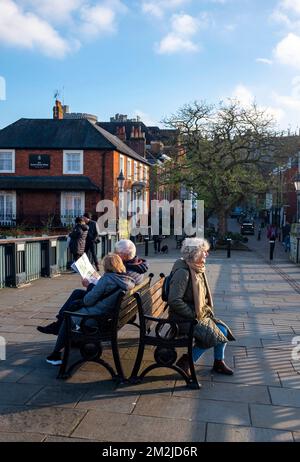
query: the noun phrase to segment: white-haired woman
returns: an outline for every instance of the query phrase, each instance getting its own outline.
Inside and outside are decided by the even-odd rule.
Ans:
[[[228,326],[221,321],[215,318],[213,310],[213,303],[211,294],[205,273],[205,264],[209,249],[209,244],[205,239],[199,238],[187,238],[183,243],[181,251],[182,253],[182,258],[177,260],[173,266],[168,299],[170,318],[175,321],[192,320],[196,319],[198,321],[194,331],[195,344],[193,348],[193,362],[196,363],[204,352],[209,348],[214,347],[214,359],[213,371],[224,374],[232,375],[233,371],[224,363],[224,354],[227,341],[235,340]],[[178,360],[177,365],[183,369],[187,374],[190,374],[188,355],[186,353]],[[188,324],[180,324],[182,334],[188,329]]]

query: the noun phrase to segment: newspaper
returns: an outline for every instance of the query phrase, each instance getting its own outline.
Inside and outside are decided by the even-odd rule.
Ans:
[[[101,276],[98,273],[93,267],[89,260],[89,259],[85,252],[78,260],[71,265],[71,268],[75,271],[79,273],[83,279],[87,279],[90,283],[97,284],[97,283]]]

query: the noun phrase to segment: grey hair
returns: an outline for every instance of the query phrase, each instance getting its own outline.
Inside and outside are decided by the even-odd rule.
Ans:
[[[182,256],[185,261],[190,262],[194,262],[200,257],[203,252],[204,251],[208,251],[210,247],[210,246],[209,242],[205,239],[201,238],[186,238],[183,242],[181,250]]]
[[[134,258],[136,254],[136,247],[134,243],[130,240],[126,239],[120,239],[115,245],[115,250],[117,254],[124,254],[130,259]]]

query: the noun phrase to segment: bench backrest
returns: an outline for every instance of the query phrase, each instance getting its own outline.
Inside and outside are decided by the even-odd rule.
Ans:
[[[136,292],[143,293],[148,290],[150,286],[151,280],[153,276],[151,273],[148,278],[144,280],[144,281],[122,297],[120,301],[120,306],[118,316],[118,329],[122,328],[126,324],[138,313],[138,308],[137,301],[135,295]]]
[[[138,300],[140,304],[139,309],[140,318],[140,322],[142,325],[141,319],[144,315],[157,318],[162,317],[165,311],[168,303],[162,300],[162,288],[164,279],[162,276],[159,280],[150,287],[143,289],[145,290],[138,291]],[[148,319],[144,320],[146,329],[151,328],[152,321]]]

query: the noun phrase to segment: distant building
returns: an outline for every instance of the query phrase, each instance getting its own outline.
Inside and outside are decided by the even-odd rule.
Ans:
[[[67,224],[86,210],[95,214],[97,202],[102,199],[109,199],[118,204],[118,187],[117,178],[122,170],[125,177],[125,189],[128,200],[142,199],[149,203],[149,162],[117,137],[90,120],[90,116],[76,117],[65,117],[63,106],[56,104],[54,110],[54,119],[21,119],[0,130],[0,225],[13,225],[17,223],[24,223],[40,225],[51,221],[55,224]]]

